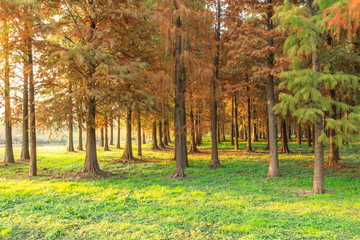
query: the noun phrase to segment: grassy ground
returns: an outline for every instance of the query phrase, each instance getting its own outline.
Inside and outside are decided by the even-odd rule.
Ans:
[[[360,155],[355,147],[342,151],[342,163],[357,168],[347,168],[340,170],[326,169],[326,195],[311,195],[313,169],[309,166],[312,162],[313,156],[305,145],[289,144],[293,154],[279,154],[282,178],[267,179],[268,158],[263,149],[265,143],[254,143],[255,153],[235,152],[229,143],[220,144],[220,159],[225,168],[212,170],[208,168],[210,144],[205,142],[201,148],[202,154],[189,155],[191,167],[186,169],[187,178],[181,179],[173,179],[169,177],[174,172],[175,162],[171,161],[173,154],[171,150],[154,152],[149,150],[149,145],[145,145],[143,163],[139,164],[124,164],[117,161],[123,151],[112,149],[108,153],[100,150],[98,154],[102,169],[113,173],[111,178],[86,178],[75,175],[82,169],[84,152],[67,153],[64,146],[45,146],[38,149],[38,164],[40,176],[30,180],[27,176],[27,162],[20,162],[13,164],[0,164],[0,239],[360,239],[360,182],[358,170],[360,163]],[[20,149],[15,148],[15,152],[18,157]],[[3,149],[0,150],[0,158],[3,158]],[[245,143],[241,143],[241,149],[245,149]]]

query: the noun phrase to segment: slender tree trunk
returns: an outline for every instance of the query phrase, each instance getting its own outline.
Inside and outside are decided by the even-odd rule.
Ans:
[[[157,132],[156,121],[153,121],[152,126],[152,144],[151,149],[155,150],[159,149],[157,142]]]
[[[290,121],[287,125],[288,135],[288,139],[291,140],[292,131],[291,130],[291,125]]]
[[[311,135],[311,128],[309,125],[307,128],[306,134],[307,132],[307,147],[311,147],[312,146],[311,143],[312,136]]]
[[[114,145],[114,141],[113,128],[114,128],[113,125],[113,120],[114,119],[110,118],[110,145]]]
[[[211,117],[212,115],[211,124],[211,163],[210,167],[212,168],[221,167],[221,165],[218,156],[217,135],[218,131],[217,126],[218,125],[217,118],[217,109],[216,86],[216,81],[218,80],[219,74],[219,70],[220,48],[220,40],[221,34],[220,36],[221,14],[221,7],[220,0],[218,0],[217,3],[217,17],[216,38],[217,44],[216,46],[217,50],[216,55],[214,60],[215,70],[215,75],[212,79],[212,102]]]
[[[169,131],[168,126],[168,122],[166,121],[164,121],[163,136],[164,142],[164,146],[169,146],[168,133],[168,129]]]
[[[312,151],[314,154],[315,150],[315,124],[313,124],[312,127],[311,132],[312,130],[311,134],[313,145]]]
[[[301,133],[302,135],[301,130],[301,126],[302,125],[298,124],[297,137],[297,144],[301,145]]]
[[[340,161],[339,148],[334,141],[334,137],[336,136],[336,133],[334,129],[330,129],[330,144],[329,155],[328,160],[326,164],[332,167],[340,166]],[[332,105],[333,114],[331,115],[332,119],[336,120],[336,105]],[[335,99],[335,90],[331,89],[330,92],[331,98],[334,99]]]
[[[128,109],[126,119],[126,138],[124,152],[121,158],[124,159],[134,160],[132,149],[131,132],[132,125],[131,124],[131,115],[132,113],[130,109]]]
[[[266,142],[266,146],[264,150],[268,150],[270,149],[269,138],[269,121],[267,117],[266,126],[266,131],[265,136]]]
[[[323,120],[321,116],[318,116],[315,122],[315,127],[314,142],[315,147],[314,170],[314,176],[313,187],[312,192],[316,194],[321,194],[325,192],[324,179],[324,148],[323,144],[319,139],[321,135],[323,128]],[[320,68],[319,47],[316,39],[312,38],[312,59],[313,71],[316,73],[320,73]],[[315,17],[315,9],[313,4],[313,0],[308,0],[307,2],[309,10],[311,17]],[[321,84],[320,82],[317,88],[321,95]],[[314,25],[316,25],[316,19],[314,19]]]
[[[253,142],[259,142],[258,138],[257,134],[258,135],[257,129],[257,125],[255,122],[253,125]]]
[[[146,135],[145,137],[145,131],[143,131],[142,143],[145,144],[146,144],[146,137],[145,139]]]
[[[235,94],[234,99],[234,110],[235,126],[234,132],[235,134],[235,150],[239,150],[239,138],[238,121],[238,108],[237,97]]]
[[[247,100],[247,105],[248,117],[247,115],[248,119],[248,126],[247,131],[248,129],[247,136],[247,146],[246,151],[248,152],[252,152],[251,139],[251,104],[250,106],[251,102],[250,97],[248,97]],[[249,90],[248,87],[247,90]]]
[[[108,134],[108,118],[109,117],[105,116],[105,127],[104,132],[105,130],[104,146],[104,151],[108,151],[110,150],[109,148],[108,141],[109,143]]]
[[[10,163],[14,163],[13,145],[12,142],[12,125],[11,114],[10,91],[10,56],[9,37],[7,20],[6,19],[4,25],[5,33],[4,55],[5,61],[5,76],[4,81],[5,79],[5,87],[4,91],[5,99],[5,155],[4,162]]]
[[[118,117],[117,126],[117,140],[116,149],[121,149],[121,143],[120,145],[121,141],[121,136],[120,131],[121,129],[120,116]]]
[[[30,112],[30,154],[29,171],[29,175],[30,177],[35,176],[37,176],[37,169],[36,138],[36,134],[35,105],[35,85],[33,67],[32,41],[32,40],[33,39],[29,38],[28,44],[28,48],[29,68],[30,68],[29,75],[29,90]]]
[[[104,147],[104,128],[101,128],[100,131],[100,138],[99,147]]]
[[[282,120],[281,124],[282,124],[281,130],[282,132],[282,146],[281,144],[280,152],[285,153],[290,153],[290,151],[288,147],[287,135],[286,122],[285,120]]]
[[[87,116],[88,114],[86,121],[87,132],[86,143],[86,152],[85,163],[82,172],[87,173],[96,173],[98,174],[102,172],[100,169],[99,164],[97,159],[96,142],[95,124],[96,110],[96,100],[94,96],[90,96],[88,97],[87,108]]]
[[[175,114],[174,118],[175,122],[175,152],[176,168],[174,173],[171,177],[179,177],[181,178],[185,176],[184,169],[184,164],[186,156],[184,154],[184,149],[186,149],[186,144],[181,140],[185,133],[183,122],[183,117],[185,114],[183,107],[182,107],[185,102],[185,85],[184,80],[185,80],[182,76],[182,69],[180,57],[182,50],[181,28],[182,22],[179,14],[177,14],[176,19],[176,26],[175,33],[176,37],[175,50]],[[175,9],[178,10],[179,8],[178,3],[174,0]]]
[[[200,151],[197,148],[196,144],[195,129],[195,124],[194,115],[192,107],[191,106],[190,115],[191,132],[191,147],[189,153],[197,153]]]
[[[234,145],[235,144],[234,139],[234,134],[235,136],[234,131],[234,100],[235,96],[232,96],[231,112],[231,145]]]
[[[138,111],[137,118],[138,118],[137,120],[138,124],[137,129],[138,130],[137,133],[137,148],[138,146],[137,153],[137,154],[140,158],[142,155],[142,149],[141,142],[142,144],[141,133],[141,120],[140,111]]]
[[[80,151],[83,151],[83,138],[82,133],[83,129],[82,124],[82,115],[80,111],[80,110],[79,108],[77,116],[78,118],[78,145],[77,149]]]
[[[171,143],[172,143],[170,135],[170,126],[169,121],[166,121],[167,125],[167,137],[169,145]]]
[[[24,60],[24,66],[23,73],[24,77],[23,90],[23,104],[22,111],[23,109],[22,136],[22,142],[21,159],[28,160],[30,159],[29,144],[29,123],[28,100],[29,102],[28,95],[28,86],[29,82],[28,80],[29,76],[28,71],[28,64],[27,60]]]
[[[267,77],[267,92],[268,110],[269,132],[268,137],[269,139],[270,155],[268,177],[279,177],[280,175],[278,156],[277,147],[277,125],[275,115],[273,109],[275,104],[274,83],[274,76],[270,74]],[[268,24],[267,29],[270,33],[274,28],[272,20],[273,14],[273,8],[267,12]],[[270,68],[274,68],[274,53],[270,52],[267,56],[267,63]],[[274,41],[272,37],[269,37],[268,43],[269,47],[273,47]],[[267,3],[271,4],[273,0],[267,0]]]
[[[162,121],[159,121],[159,130],[158,128],[159,134],[159,148],[165,148],[165,146],[163,142],[163,126]]]
[[[69,152],[73,152],[75,151],[74,147],[73,138],[73,107],[71,93],[72,95],[72,83],[70,79],[69,84],[69,95],[70,93],[69,102],[69,111],[68,128],[68,145],[67,149]]]

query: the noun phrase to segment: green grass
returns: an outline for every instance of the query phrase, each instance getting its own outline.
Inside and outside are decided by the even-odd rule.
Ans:
[[[293,154],[279,154],[282,178],[267,179],[268,155],[262,151],[264,143],[254,143],[255,153],[235,152],[228,142],[220,144],[220,159],[225,168],[217,169],[208,169],[210,144],[206,141],[200,149],[204,154],[189,155],[190,167],[186,169],[187,176],[183,179],[170,179],[175,167],[172,151],[149,151],[149,145],[144,146],[144,164],[126,164],[113,162],[122,155],[122,150],[112,149],[108,152],[98,151],[101,168],[112,173],[111,178],[86,178],[74,175],[82,169],[85,152],[67,153],[64,146],[44,146],[38,148],[38,166],[40,176],[30,180],[27,176],[27,163],[0,164],[0,239],[360,239],[360,184],[358,168],[348,168],[341,170],[326,169],[326,195],[311,195],[313,169],[309,165],[314,159],[306,145],[289,144]],[[341,152],[343,164],[360,167],[360,157],[357,146],[353,146]],[[18,157],[20,148],[15,148],[15,153]],[[241,149],[245,149],[245,143],[241,143]],[[3,158],[3,148],[0,157]]]

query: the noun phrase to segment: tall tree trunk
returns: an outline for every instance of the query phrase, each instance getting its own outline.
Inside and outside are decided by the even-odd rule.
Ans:
[[[235,126],[234,132],[235,134],[235,150],[239,150],[239,138],[238,121],[238,108],[237,97],[235,94],[234,99],[234,110]]]
[[[166,119],[164,122],[163,132],[164,146],[169,146],[168,135],[168,123]]]
[[[288,139],[291,140],[292,131],[291,130],[291,123],[290,121],[287,125],[288,135]]]
[[[266,146],[264,150],[268,150],[270,149],[269,138],[269,121],[267,117],[266,126],[266,131],[265,136],[266,142]]]
[[[211,163],[210,167],[214,168],[215,167],[221,167],[221,165],[218,156],[217,135],[218,131],[217,126],[218,125],[217,118],[217,108],[216,85],[216,81],[218,80],[219,76],[219,71],[220,65],[219,67],[220,53],[220,40],[221,34],[220,36],[221,14],[221,7],[220,0],[217,0],[217,15],[216,38],[216,42],[217,40],[216,48],[217,50],[216,55],[214,60],[215,70],[215,75],[212,79],[212,102],[211,117],[212,115],[211,124]]]
[[[77,116],[78,118],[78,146],[77,148],[79,151],[83,151],[83,136],[82,131],[83,133],[82,119],[82,115],[80,111],[80,108],[79,108]]]
[[[282,128],[281,126],[282,136],[282,144],[280,150],[280,152],[285,153],[290,153],[290,151],[288,147],[287,134],[286,121],[283,119],[281,122]]]
[[[100,138],[99,147],[104,147],[104,128],[101,128],[100,131]]]
[[[323,128],[323,120],[321,116],[318,116],[315,122],[315,126],[314,143],[315,147],[314,170],[314,178],[312,192],[316,194],[321,194],[325,192],[324,179],[324,148],[323,144],[319,139],[321,135]],[[313,71],[316,73],[320,73],[320,68],[319,47],[316,39],[312,38],[312,59]],[[311,17],[315,17],[315,8],[313,4],[313,0],[308,0],[307,2],[309,10]],[[317,88],[321,95],[321,84],[320,82]],[[316,25],[316,19],[314,19],[314,25]]]
[[[24,75],[23,92],[23,104],[22,111],[23,109],[22,134],[22,142],[21,159],[28,160],[30,159],[29,144],[29,123],[28,100],[29,102],[28,95],[28,86],[29,82],[28,80],[29,76],[28,69],[28,62],[27,58],[24,62],[23,75]]]
[[[5,33],[4,55],[5,61],[5,77],[4,79],[5,83],[5,87],[4,91],[5,95],[5,155],[4,162],[10,163],[14,163],[13,145],[12,142],[12,125],[11,114],[10,91],[10,59],[9,34],[9,30],[7,21],[6,19],[4,25]]]
[[[163,142],[163,126],[162,121],[159,121],[159,131],[158,129],[159,133],[159,148],[165,148],[165,146]]]
[[[121,149],[121,144],[120,146],[121,140],[121,136],[120,132],[121,128],[120,116],[118,117],[117,126],[117,140],[116,149]]]
[[[95,96],[90,96],[88,97],[87,106],[87,110],[86,129],[87,133],[86,142],[86,152],[85,163],[82,172],[87,173],[96,173],[98,174],[102,172],[100,169],[99,164],[97,159],[96,142],[95,124],[96,110],[96,101]]]
[[[167,127],[167,140],[169,144],[172,143],[170,136],[170,126],[169,121],[166,121],[167,125],[166,123]]]
[[[110,145],[114,145],[114,141],[113,128],[114,128],[113,125],[113,120],[114,119],[110,118]]]
[[[138,125],[137,128],[137,154],[140,158],[142,155],[142,145],[141,147],[142,141],[141,136],[142,138],[141,129],[141,116],[140,111],[138,111],[137,118]]]
[[[143,131],[142,142],[144,144],[146,144],[146,140],[145,131]]]
[[[151,149],[155,150],[159,149],[157,142],[157,132],[156,121],[153,121],[152,126],[152,144]]]
[[[231,142],[230,140],[231,144],[232,145],[234,145],[235,144],[234,139],[234,134],[235,136],[234,131],[234,100],[235,96],[236,95],[232,96],[231,112]]]
[[[259,142],[258,138],[257,134],[258,135],[257,129],[257,125],[255,122],[253,125],[253,142]]]
[[[315,124],[313,124],[312,127],[311,132],[312,130],[311,134],[313,145],[312,151],[314,154],[315,150]]]
[[[37,164],[36,143],[36,135],[35,104],[35,85],[33,67],[33,60],[32,45],[32,41],[31,37],[29,37],[28,46],[28,53],[29,69],[30,67],[29,74],[29,90],[30,112],[30,154],[29,171],[29,175],[30,177],[35,176],[37,176]]]
[[[306,134],[307,132],[306,136],[307,134],[307,147],[311,147],[312,146],[311,143],[312,136],[311,132],[311,128],[309,125],[307,128]]]
[[[270,157],[269,164],[268,177],[279,177],[280,175],[278,156],[277,147],[277,125],[275,115],[273,109],[275,104],[274,83],[274,76],[270,74],[267,77],[267,93],[268,109],[269,132],[268,136],[269,140],[270,154],[269,152]],[[267,29],[270,33],[274,28],[272,20],[273,14],[273,8],[267,12],[268,25]],[[274,53],[270,52],[267,56],[267,63],[270,68],[274,68]],[[268,43],[269,47],[273,47],[274,41],[272,37],[269,37]],[[271,4],[273,0],[267,0],[267,3]]]
[[[68,145],[67,149],[69,152],[73,152],[75,151],[74,147],[73,138],[73,111],[72,96],[71,98],[72,92],[72,82],[70,79],[69,84],[69,96],[70,94],[69,100],[68,107],[69,105],[68,128]]]
[[[185,176],[184,169],[184,164],[186,156],[184,154],[184,148],[186,151],[186,146],[182,140],[183,136],[185,135],[183,117],[185,114],[183,107],[185,103],[185,85],[184,80],[185,80],[182,76],[182,69],[180,57],[182,50],[181,28],[182,22],[179,14],[177,14],[176,19],[176,26],[175,33],[176,37],[175,50],[175,114],[174,118],[175,122],[175,152],[176,168],[174,173],[171,177],[181,177],[181,178]],[[177,11],[179,9],[178,2],[174,1],[175,7]]]
[[[104,128],[105,132],[104,145],[104,151],[108,151],[110,150],[109,148],[108,141],[109,143],[108,134],[108,118],[109,117],[105,116],[105,130]]]
[[[128,109],[126,117],[126,138],[125,143],[124,152],[121,158],[124,159],[134,160],[132,149],[131,132],[132,125],[131,124],[131,115],[132,113],[130,109]]]
[[[339,152],[339,148],[334,141],[334,137],[336,136],[336,133],[334,129],[330,129],[330,144],[329,155],[328,160],[326,164],[332,167],[340,166],[340,161],[339,163],[340,157]],[[332,117],[332,119],[336,120],[336,114],[337,116],[336,109],[336,105],[333,104],[332,107],[333,113],[331,117]],[[335,99],[335,91],[336,90],[332,89],[330,91],[331,98],[334,99]]]
[[[247,98],[247,102],[248,120],[247,137],[247,146],[246,151],[248,152],[252,152],[251,139],[251,103],[249,95]],[[248,90],[249,90],[248,86],[247,89]]]
[[[192,153],[197,153],[200,151],[197,148],[196,144],[195,129],[195,123],[193,109],[191,106],[190,115],[191,132],[191,147],[189,152]]]
[[[197,114],[195,123],[196,125],[196,142],[197,146],[201,146],[202,140],[202,134],[200,124],[201,120],[200,119],[200,111],[198,111]]]
[[[302,136],[301,130],[301,126],[302,125],[298,124],[297,135],[297,144],[301,145],[301,136],[302,138],[301,134]]]

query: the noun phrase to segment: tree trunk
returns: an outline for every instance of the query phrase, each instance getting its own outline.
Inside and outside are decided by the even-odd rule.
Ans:
[[[29,175],[30,177],[35,176],[37,176],[37,169],[36,138],[36,134],[35,105],[35,85],[33,67],[32,41],[31,37],[30,39],[29,37],[28,47],[29,69],[30,67],[29,76],[29,90],[30,112],[30,154],[29,171]]]
[[[69,108],[68,131],[68,145],[67,149],[69,152],[73,152],[75,151],[74,147],[73,138],[73,107],[71,93],[72,95],[72,83],[70,79],[69,84],[69,95],[70,93],[69,102],[68,104]]]
[[[155,150],[159,149],[157,142],[157,132],[156,121],[153,121],[152,126],[152,144],[151,149]]]
[[[22,136],[22,142],[21,159],[28,160],[30,159],[29,146],[29,122],[28,101],[29,103],[28,94],[28,86],[29,82],[28,80],[29,76],[28,71],[28,64],[27,60],[24,60],[24,64],[23,73],[24,77],[23,90],[23,104],[22,111],[23,109]]]
[[[291,123],[289,122],[287,126],[288,134],[288,139],[291,140],[292,131],[291,130]]]
[[[266,126],[266,131],[265,136],[266,142],[266,146],[264,150],[268,150],[270,149],[269,138],[269,122],[267,117]]]
[[[282,144],[280,150],[280,152],[285,153],[290,153],[290,151],[288,147],[287,132],[286,125],[286,121],[284,120],[282,120],[281,125],[282,125],[281,127],[282,135],[281,133],[282,137]]]
[[[221,167],[221,165],[218,156],[217,135],[218,131],[217,126],[218,125],[217,118],[217,107],[216,86],[216,82],[218,79],[219,75],[219,71],[220,49],[220,40],[221,34],[220,36],[221,14],[221,7],[220,0],[218,0],[217,3],[217,15],[216,38],[216,42],[217,40],[216,49],[217,49],[216,54],[214,61],[215,69],[215,75],[212,79],[212,102],[211,117],[212,115],[211,124],[211,163],[210,167],[212,168]]]
[[[87,173],[94,173],[98,174],[102,172],[100,169],[99,164],[97,159],[96,142],[95,124],[96,110],[96,100],[94,96],[90,96],[88,97],[87,108],[87,115],[86,124],[87,130],[86,128],[87,133],[86,142],[86,152],[85,163],[82,172]]]
[[[302,125],[298,124],[297,137],[297,144],[301,145],[301,133],[302,135],[301,130],[301,126]]]
[[[176,168],[174,173],[171,177],[181,177],[181,178],[185,176],[184,169],[184,164],[186,156],[184,156],[184,149],[186,149],[186,144],[182,141],[182,137],[185,133],[184,131],[183,118],[182,116],[186,114],[183,111],[183,104],[185,104],[185,83],[183,82],[184,78],[182,76],[182,69],[180,57],[182,50],[181,25],[182,25],[180,16],[177,12],[176,21],[176,26],[175,33],[176,37],[175,50],[175,114],[174,118],[175,122],[175,152]],[[179,8],[178,4],[175,0],[174,3],[175,7],[177,11]]]
[[[235,136],[234,131],[234,100],[235,96],[232,97],[231,113],[231,145],[234,145],[235,144],[234,139],[234,134]]]
[[[253,142],[259,142],[258,138],[257,134],[258,136],[257,129],[257,125],[255,122],[253,125]]]
[[[168,128],[168,122],[166,121],[164,121],[163,136],[164,142],[164,146],[169,146],[168,133],[169,129]]]
[[[311,143],[312,136],[311,135],[311,128],[309,125],[307,128],[307,133],[306,131],[307,135],[307,147],[311,147],[312,146]]]
[[[104,146],[104,151],[108,151],[110,150],[109,148],[108,141],[109,143],[108,134],[108,118],[109,117],[105,116],[105,131]]]
[[[267,107],[268,111],[269,133],[268,133],[270,153],[269,152],[270,157],[269,164],[268,177],[279,177],[280,175],[278,156],[277,147],[277,125],[275,115],[273,109],[275,104],[274,87],[274,76],[270,74],[267,77],[267,97],[268,105]],[[267,17],[268,23],[267,29],[270,33],[274,28],[272,19],[273,15],[273,8],[267,12]],[[267,56],[267,64],[270,68],[274,68],[274,53],[270,52]],[[273,38],[269,37],[268,43],[269,47],[273,47],[274,43]],[[271,4],[273,0],[267,0],[267,3]]]
[[[247,102],[248,120],[247,137],[247,146],[246,151],[248,152],[252,152],[251,139],[251,107],[250,102],[251,104],[250,98],[248,95]],[[248,90],[249,90],[248,86],[247,89]]]
[[[110,118],[110,145],[114,145],[114,141],[113,128],[114,128],[113,125],[113,120],[114,119]]]
[[[315,150],[315,124],[313,124],[311,131],[312,131],[311,134],[313,145],[312,151],[314,154]]]
[[[323,128],[323,120],[321,116],[318,116],[318,118],[314,125],[315,132],[314,137],[315,152],[314,167],[314,179],[312,192],[316,194],[321,194],[325,192],[324,179],[324,148],[323,144],[319,139],[321,135]],[[312,59],[313,71],[316,73],[320,73],[320,67],[319,48],[317,40],[312,38]],[[309,10],[311,17],[315,17],[315,9],[313,4],[313,0],[308,0],[307,2]],[[320,82],[317,88],[321,95],[321,84]],[[314,25],[316,25],[316,19],[314,19]]]
[[[138,130],[137,133],[137,154],[140,158],[142,155],[142,149],[141,142],[142,144],[141,133],[141,120],[140,111],[138,111],[137,118],[138,118],[137,120],[138,124],[137,129]]]
[[[83,138],[82,133],[83,129],[82,124],[82,116],[80,112],[80,110],[78,110],[78,115],[77,113],[78,119],[78,148],[76,148],[80,151],[83,151]]]
[[[198,151],[196,144],[195,129],[195,123],[193,111],[192,107],[191,106],[190,115],[191,132],[191,147],[189,153],[199,153],[199,149]]]
[[[121,149],[121,144],[120,146],[121,140],[121,136],[120,132],[121,126],[120,121],[120,117],[118,117],[117,126],[117,140],[116,149]]]
[[[145,140],[146,135],[145,137],[145,131],[143,131],[142,143],[145,144],[146,144],[146,138]]]
[[[101,128],[100,131],[100,138],[99,147],[104,147],[104,128]]]
[[[132,113],[130,109],[129,108],[127,113],[126,120],[126,138],[124,152],[121,158],[124,159],[134,160],[132,149],[131,132],[131,115]]]
[[[165,146],[163,142],[163,126],[162,121],[159,121],[159,130],[158,128],[159,134],[159,148],[165,148]]]
[[[14,163],[13,145],[12,142],[12,128],[11,111],[10,88],[10,58],[9,37],[7,20],[6,19],[4,25],[5,35],[4,53],[5,63],[5,79],[4,77],[5,83],[5,87],[4,91],[5,99],[5,155],[4,162],[10,163]]]
[[[235,126],[234,132],[235,134],[235,150],[239,150],[239,138],[238,117],[238,108],[237,97],[235,94],[234,99],[234,110]]]
[[[330,129],[330,144],[329,155],[328,160],[326,164],[332,167],[340,166],[340,161],[339,163],[340,157],[339,152],[339,148],[334,141],[334,138],[336,133],[334,129]],[[336,120],[336,105],[333,104],[332,107],[333,113],[331,117],[332,117],[332,119]],[[331,98],[334,99],[335,97],[335,90],[331,89],[330,92]]]

